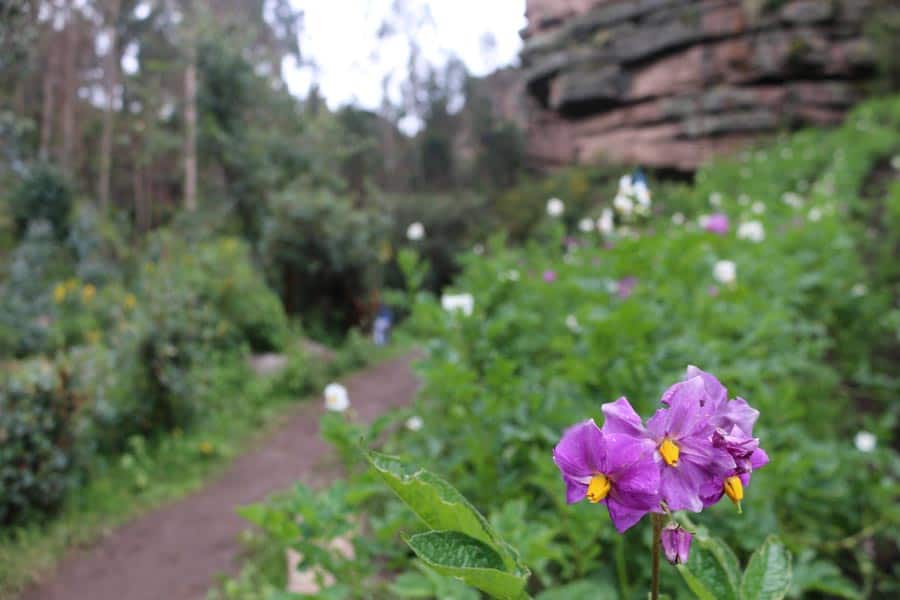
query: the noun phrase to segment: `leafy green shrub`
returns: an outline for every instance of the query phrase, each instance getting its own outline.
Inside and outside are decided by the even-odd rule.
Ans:
[[[45,221],[34,221],[28,227],[23,240],[14,251],[9,262],[7,277],[0,288],[0,353],[22,356],[33,353],[52,351],[64,342],[52,328],[52,313],[51,282],[58,281],[67,269],[68,257],[53,235],[51,226]]]
[[[19,235],[24,236],[31,222],[44,220],[49,222],[58,240],[64,239],[68,232],[70,217],[73,205],[73,192],[68,181],[59,171],[47,164],[38,164],[29,169],[10,199],[11,210]]]
[[[14,367],[14,372],[5,374],[0,391],[0,523],[5,524],[23,519],[32,513],[50,511],[58,505],[77,477],[78,469],[73,421],[81,401],[71,385],[71,376],[67,370],[43,360],[36,360]]]
[[[349,200],[327,191],[312,191],[294,187],[281,194],[273,203],[271,216],[265,222],[261,245],[261,251],[269,280],[279,292],[289,313],[308,315],[305,325],[313,327],[317,321],[330,330],[345,331],[355,324],[366,311],[376,280],[379,266],[378,241],[383,239],[383,222],[373,214],[357,210]]]
[[[85,204],[78,207],[73,218],[68,237],[68,245],[72,250],[77,277],[96,285],[117,281],[121,281],[131,262],[130,249],[125,238],[122,226],[99,212],[93,205]]]

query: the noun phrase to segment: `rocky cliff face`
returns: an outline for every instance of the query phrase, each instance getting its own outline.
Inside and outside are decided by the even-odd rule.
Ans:
[[[872,0],[528,0],[525,45],[522,55],[524,84],[533,102],[528,121],[529,151],[538,162],[548,165],[609,160],[691,171],[713,155],[732,151],[761,136],[787,128],[838,122],[859,96],[859,84],[873,73],[872,53],[862,36],[863,22]]]

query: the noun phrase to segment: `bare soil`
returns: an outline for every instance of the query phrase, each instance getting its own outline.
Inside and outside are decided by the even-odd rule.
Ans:
[[[318,487],[339,475],[339,469],[330,455],[329,446],[318,436],[318,422],[323,410],[321,402],[309,402],[299,407],[286,424],[253,450],[237,459],[221,478],[191,496],[153,511],[114,531],[91,547],[73,551],[49,579],[26,590],[21,600],[202,600],[218,574],[237,574],[241,549],[237,536],[249,525],[235,514],[236,507],[262,500],[273,492],[287,488],[298,481]],[[353,407],[360,419],[370,421],[387,410],[410,404],[418,385],[410,369],[411,356],[406,356],[383,363],[349,377],[343,383],[347,386]]]

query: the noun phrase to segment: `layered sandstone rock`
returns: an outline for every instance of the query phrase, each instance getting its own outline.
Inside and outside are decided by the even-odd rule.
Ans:
[[[538,163],[549,164],[611,160],[690,171],[715,154],[729,152],[769,133],[805,125],[837,123],[859,96],[860,83],[873,73],[872,52],[861,34],[869,0],[528,0],[528,24],[522,56],[524,85],[533,102],[528,121],[529,150]]]

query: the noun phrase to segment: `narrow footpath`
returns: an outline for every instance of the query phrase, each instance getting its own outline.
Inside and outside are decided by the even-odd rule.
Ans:
[[[72,552],[45,582],[27,589],[21,600],[201,600],[219,574],[237,574],[241,549],[237,537],[249,525],[235,514],[236,507],[261,500],[273,492],[287,488],[298,481],[318,487],[340,474],[335,461],[329,458],[330,448],[318,435],[318,422],[323,410],[321,402],[308,402],[299,407],[285,425],[251,451],[236,460],[222,477],[187,498],[159,508],[114,531],[89,548]],[[411,403],[418,385],[410,369],[411,356],[405,356],[372,367],[345,379],[354,410],[364,421],[370,421],[387,410]]]

